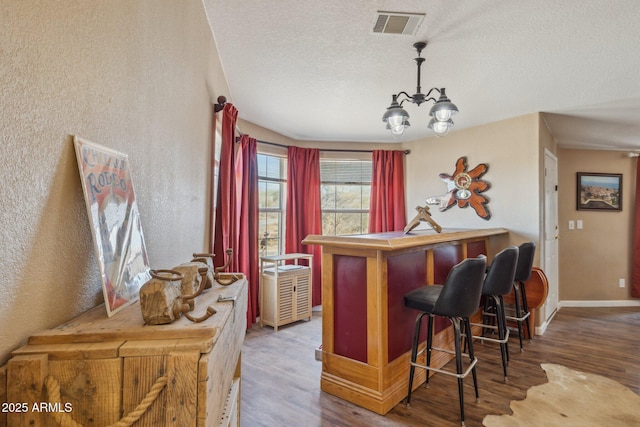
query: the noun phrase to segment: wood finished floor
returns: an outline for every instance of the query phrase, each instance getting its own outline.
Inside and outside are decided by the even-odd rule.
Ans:
[[[420,387],[412,396],[411,409],[400,403],[384,417],[320,391],[321,363],[315,360],[314,351],[321,342],[321,313],[314,313],[312,320],[281,327],[276,334],[271,327],[260,328],[256,325],[247,333],[242,356],[242,384],[241,427],[381,426],[460,426],[456,380],[440,374],[433,377],[429,388]],[[477,365],[481,400],[476,403],[473,392],[471,377],[465,378],[465,413],[467,426],[481,426],[483,417],[488,414],[510,414],[510,400],[522,400],[530,387],[547,382],[541,363],[557,363],[576,370],[602,375],[618,381],[640,395],[640,307],[626,308],[563,308],[555,316],[544,335],[535,337],[531,343],[525,341],[525,352],[518,352],[517,337],[512,336],[510,343],[511,362],[509,368],[509,384],[503,382],[499,351],[496,344],[479,344],[474,345],[479,361]]]

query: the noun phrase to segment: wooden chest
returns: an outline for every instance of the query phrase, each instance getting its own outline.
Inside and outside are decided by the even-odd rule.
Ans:
[[[144,325],[138,302],[108,319],[104,307],[99,306],[56,328],[31,336],[27,345],[13,352],[12,357],[0,371],[0,400],[6,403],[0,416],[0,426],[58,426],[54,417],[68,416],[82,426],[107,426],[127,417],[140,417],[131,424],[136,427],[149,426],[239,426],[240,390],[240,353],[246,329],[247,282],[244,278],[227,287],[216,285],[197,298],[194,315],[200,316],[210,305],[218,312],[202,323],[193,323],[184,317],[169,325]],[[218,302],[219,296],[235,297],[235,301]]]

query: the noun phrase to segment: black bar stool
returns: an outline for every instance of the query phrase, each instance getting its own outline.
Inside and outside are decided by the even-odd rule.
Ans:
[[[532,271],[536,246],[534,242],[527,242],[519,245],[519,253],[517,266],[513,284],[515,312],[511,315],[507,315],[505,319],[517,322],[520,347],[520,352],[524,351],[523,342],[523,323],[525,323],[527,331],[528,339],[531,340],[532,338],[529,321],[530,314],[527,302],[525,286],[525,282],[530,279]]]
[[[517,266],[519,249],[515,246],[510,246],[497,254],[494,258],[491,264],[487,269],[487,273],[483,283],[482,294],[485,298],[485,311],[483,311],[483,323],[479,324],[473,323],[471,324],[482,328],[482,335],[472,337],[482,341],[487,341],[499,343],[501,352],[502,363],[505,382],[508,382],[507,372],[509,331],[506,324],[503,296],[508,294],[512,291]],[[491,336],[485,336],[485,330],[497,331],[498,335],[497,339]]]
[[[476,258],[468,258],[453,267],[449,273],[444,285],[423,286],[409,293],[404,296],[404,303],[406,307],[420,311],[417,317],[416,322],[412,350],[408,392],[406,404],[410,404],[415,367],[457,377],[458,386],[461,422],[464,427],[464,415],[463,380],[471,371],[473,378],[476,398],[479,398],[475,366],[478,359],[474,356],[472,342],[468,339],[468,352],[469,364],[466,370],[463,370],[462,335],[470,336],[470,328],[469,317],[477,311],[479,307],[484,276],[486,268],[486,257],[482,255]],[[454,351],[432,347],[433,337],[433,319],[435,315],[447,317],[451,322],[454,329]],[[430,366],[432,351],[442,351],[455,354],[456,372],[448,370],[434,368]],[[422,319],[426,314],[428,318],[428,328],[426,348],[421,353],[426,350],[426,366],[416,363],[420,338],[420,331]],[[426,381],[427,387],[429,380],[429,372],[427,372]]]

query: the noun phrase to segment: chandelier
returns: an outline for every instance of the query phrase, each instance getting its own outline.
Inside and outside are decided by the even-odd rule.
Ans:
[[[399,137],[403,134],[405,129],[410,126],[408,119],[410,117],[406,110],[402,108],[402,104],[406,101],[413,103],[419,106],[423,103],[429,101],[435,102],[428,114],[432,117],[427,127],[434,131],[437,136],[445,136],[448,132],[449,128],[453,126],[452,116],[458,112],[457,106],[451,102],[447,96],[444,88],[431,88],[425,95],[421,91],[421,65],[426,59],[420,56],[422,51],[426,46],[427,42],[417,42],[412,46],[418,51],[418,57],[414,59],[417,66],[417,86],[415,95],[410,95],[406,92],[402,91],[397,94],[392,95],[392,102],[383,116],[382,120],[387,123],[386,128],[389,129],[394,136]],[[439,95],[438,99],[429,96],[436,91]],[[401,95],[404,95],[404,99],[400,100]]]

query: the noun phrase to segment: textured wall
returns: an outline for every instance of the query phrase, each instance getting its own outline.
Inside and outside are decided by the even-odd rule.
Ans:
[[[490,169],[482,178],[490,183],[491,187],[485,194],[490,200],[488,206],[492,215],[490,220],[481,219],[471,207],[461,208],[455,206],[441,213],[436,205],[430,208],[433,219],[444,228],[488,228],[503,227],[509,229],[512,242],[518,244],[526,240],[538,241],[540,237],[539,188],[539,177],[538,114],[531,114],[481,126],[452,132],[443,138],[433,138],[404,144],[412,153],[406,157],[407,215],[411,218],[416,213],[415,206],[424,205],[426,197],[445,194],[447,190],[446,184],[437,177],[441,173],[453,174],[458,157],[466,156],[469,171],[480,163],[487,163]]]
[[[430,207],[433,219],[444,228],[489,228],[504,227],[510,231],[508,238],[492,239],[489,251],[491,256],[508,245],[531,240],[537,243],[534,265],[541,266],[543,242],[543,225],[542,192],[543,178],[541,154],[545,146],[554,144],[550,141],[540,141],[540,115],[535,113],[481,126],[452,132],[443,138],[434,137],[427,140],[404,144],[405,148],[411,149],[411,154],[406,157],[407,171],[407,216],[415,215],[415,206],[424,205],[426,197],[444,194],[447,190],[446,184],[439,179],[438,173],[454,174],[456,159],[466,155],[469,171],[480,163],[487,163],[490,169],[482,178],[490,183],[491,187],[485,194],[490,200],[488,206],[492,215],[488,221],[479,217],[471,207],[461,208],[455,206],[443,212],[439,211],[437,206]],[[540,324],[541,316],[535,320]]]
[[[54,326],[103,301],[101,287],[72,141],[72,134],[128,154],[149,256],[152,268],[167,268],[189,259],[191,253],[207,247],[207,189],[211,107],[210,99],[228,93],[201,0],[135,0],[65,1],[5,0],[0,3],[0,80],[2,91],[0,106],[0,199],[0,363],[33,332]]]
[[[570,150],[559,150],[559,222],[560,230],[559,251],[560,267],[559,272],[561,285],[559,292],[560,301],[587,301],[632,300],[629,289],[631,280],[633,220],[635,189],[636,158],[627,158],[624,152],[614,151]],[[576,210],[576,200],[577,172],[619,173],[623,175],[622,212],[582,211]],[[568,230],[568,220],[583,220],[583,229]],[[625,288],[619,288],[619,278],[625,279],[626,284]]]

